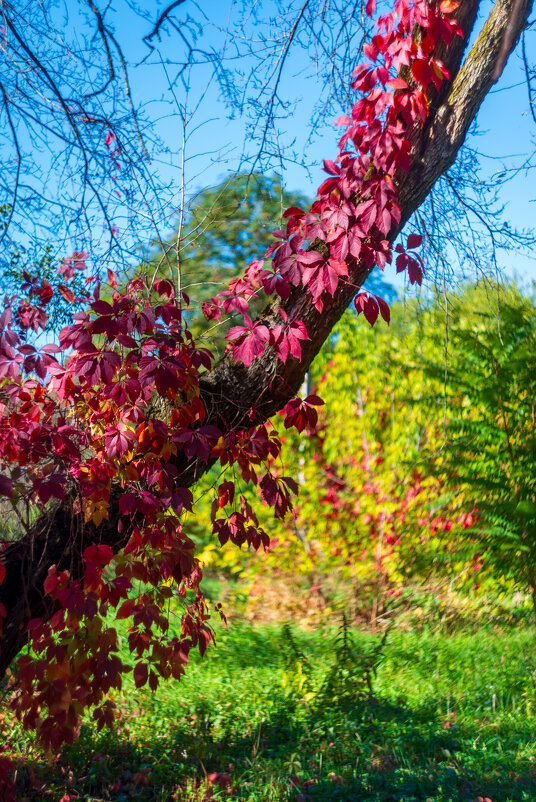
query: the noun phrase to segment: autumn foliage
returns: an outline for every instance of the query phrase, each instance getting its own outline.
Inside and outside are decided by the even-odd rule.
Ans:
[[[26,276],[25,299],[8,298],[0,320],[0,491],[18,516],[21,530],[29,532],[59,505],[69,505],[79,516],[69,544],[72,570],[51,568],[44,587],[51,616],[28,621],[30,649],[18,660],[18,691],[14,704],[26,727],[35,729],[43,743],[55,746],[75,738],[84,709],[92,708],[99,727],[113,723],[114,706],[108,692],[121,686],[123,673],[132,671],[137,688],[183,674],[191,648],[205,651],[213,636],[207,606],[200,589],[202,570],[182,517],[193,508],[194,496],[182,477],[186,459],[234,467],[241,480],[254,486],[279,519],[285,516],[298,489],[295,480],[272,469],[282,445],[277,430],[269,423],[227,431],[206,422],[207,413],[200,399],[200,383],[214,361],[211,352],[195,343],[183,314],[191,299],[164,278],[149,286],[138,278],[121,290],[113,273],[108,272],[105,301],[100,277],[89,276],[83,298],[68,287],[76,272],[86,269],[85,254],[78,252],[62,262],[60,294],[78,310],[55,344],[41,345],[37,334],[46,324],[46,308],[53,294],[49,283]],[[306,287],[318,311],[324,309],[357,260],[382,269],[394,258],[389,235],[402,218],[394,181],[394,172],[409,170],[410,133],[426,121],[429,90],[440,87],[447,71],[433,55],[441,39],[447,47],[460,31],[452,16],[456,3],[430,4],[424,0],[397,0],[393,12],[378,18],[376,35],[365,48],[366,62],[355,69],[351,86],[359,95],[351,114],[336,121],[344,130],[336,160],[323,163],[328,174],[309,210],[292,207],[285,212],[286,228],[276,232],[267,253],[204,307],[205,316],[216,321],[229,314],[244,318],[226,334],[233,360],[248,366],[270,347],[282,364],[301,355],[301,344],[311,336],[299,317],[290,320],[283,311],[273,326],[248,317],[249,301],[263,294],[286,300],[297,286]],[[269,540],[248,500],[228,478],[213,489],[212,528],[221,543],[267,547]],[[315,419],[318,398],[292,399],[283,412],[283,425],[301,431]],[[421,240],[415,235],[396,247],[396,269],[407,270],[411,282],[421,283],[424,265],[415,250]],[[84,529],[105,523],[110,530],[129,535],[126,548],[116,549],[113,541],[84,546]],[[360,290],[354,304],[372,325],[380,314],[388,322],[388,304],[376,296]],[[132,665],[125,665],[118,656],[115,620],[128,619]],[[166,610],[171,596],[177,596],[183,608],[178,627],[171,626]],[[366,11],[372,16],[376,4],[369,0]]]
[[[476,593],[482,581],[489,589],[491,561],[482,530],[482,514],[472,508],[483,503],[483,493],[470,493],[444,459],[451,442],[445,440],[444,333],[438,325],[444,309],[429,298],[423,309],[415,298],[393,306],[393,325],[370,326],[348,309],[310,370],[309,381],[322,397],[324,404],[311,407],[308,414],[293,418],[294,427],[282,427],[282,452],[271,468],[289,473],[297,479],[300,491],[291,515],[274,520],[267,506],[256,506],[259,521],[271,538],[268,551],[259,555],[218,547],[209,540],[209,488],[215,476],[210,471],[199,485],[205,492],[196,506],[194,536],[204,547],[202,554],[213,572],[231,582],[238,572],[248,614],[258,619],[296,617],[314,624],[331,619],[342,610],[353,620],[382,626],[398,612],[409,611],[423,593],[444,599],[447,592],[461,597]],[[449,331],[453,361],[462,361],[454,333]],[[482,301],[470,316],[470,324],[482,319]],[[448,398],[447,432],[450,436],[453,415]],[[477,458],[469,452],[463,464],[472,465]],[[467,292],[467,307],[474,302],[474,294]],[[254,493],[243,489],[252,504]],[[467,405],[467,415],[476,411]]]

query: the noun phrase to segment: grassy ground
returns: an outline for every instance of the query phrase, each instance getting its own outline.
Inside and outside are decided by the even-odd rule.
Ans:
[[[392,632],[387,640],[370,697],[363,681],[363,654],[370,654],[379,639],[367,633],[354,633],[353,646],[344,650],[332,631],[308,633],[293,629],[294,640],[282,629],[235,626],[219,633],[218,644],[203,660],[194,660],[184,681],[165,684],[154,694],[129,687],[123,692],[116,732],[97,734],[87,725],[77,743],[48,760],[34,750],[28,737],[20,735],[5,717],[5,737],[19,754],[17,784],[21,800],[201,800],[210,799],[319,801],[324,800],[396,800],[400,802],[474,800],[501,802],[536,800],[536,666],[535,633],[528,628],[460,634]]]

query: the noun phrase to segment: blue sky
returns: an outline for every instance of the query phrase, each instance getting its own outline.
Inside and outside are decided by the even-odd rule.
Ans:
[[[520,56],[517,52],[511,58],[500,81],[486,99],[478,119],[480,135],[472,138],[471,144],[483,154],[481,161],[482,176],[487,178],[521,165],[535,148],[535,127],[528,110],[528,100]],[[280,83],[282,94],[298,101],[293,113],[277,124],[283,153],[291,144],[302,164],[285,162],[281,165],[285,187],[313,195],[323,176],[321,159],[334,157],[339,130],[331,126],[332,120],[327,120],[310,143],[305,140],[308,135],[307,123],[317,92],[314,77],[310,77],[305,53],[298,46],[291,53]],[[209,88],[192,124],[201,123],[208,115],[212,121],[201,126],[188,144],[186,169],[187,189],[190,193],[208,184],[214,184],[237,166],[250,132],[242,119],[228,119],[229,111],[220,100],[217,87],[214,83]],[[512,226],[529,229],[534,222],[536,192],[533,171],[520,171],[515,178],[505,183],[501,190],[501,200],[506,204],[505,219]],[[202,8],[214,25],[225,29],[237,14],[237,3],[209,0]],[[510,274],[516,272],[524,279],[536,279],[536,262],[528,254],[510,253],[503,256],[504,266]],[[159,134],[175,157],[171,160],[177,170],[178,145],[180,134],[176,117],[168,116],[157,125]],[[147,91],[152,92],[154,102],[155,72],[162,76],[162,68],[139,67],[136,71],[135,87],[139,100],[146,101]],[[193,105],[205,89],[203,82],[208,73],[201,68],[192,74],[191,99]],[[221,47],[216,29],[207,27],[205,39],[200,38],[199,45]],[[164,55],[172,41],[163,34],[161,48]],[[226,154],[216,159],[206,154],[207,149]],[[181,18],[182,9],[186,13],[186,4],[177,11],[176,18]],[[252,26],[252,37],[256,29]]]
[[[153,168],[166,179],[171,176],[179,187],[182,168],[182,133],[178,111],[186,97],[185,86],[174,86],[176,102],[172,99],[166,84],[173,68],[164,62],[177,46],[177,34],[169,35],[164,31],[158,47],[144,64],[138,64],[148,51],[141,39],[166,4],[159,2],[150,5],[146,21],[136,18],[118,3],[113,5],[107,18],[114,25],[131,64],[131,81],[136,102],[145,108],[145,114],[151,121],[151,131],[157,133],[165,147]],[[232,110],[222,102],[219,89],[208,68],[202,66],[191,72],[187,104],[187,115],[197,106],[189,124],[185,160],[185,180],[186,198],[203,187],[216,184],[240,165],[242,156],[252,150],[252,123],[232,114]],[[308,122],[319,89],[306,52],[296,44],[291,52],[280,82],[281,95],[297,102],[291,113],[276,124],[282,154],[296,153],[296,162],[274,160],[272,167],[282,173],[285,186],[312,196],[323,178],[322,159],[336,156],[339,130],[332,125],[335,114],[318,126],[311,140]],[[481,154],[481,175],[488,179],[522,164],[536,148],[536,128],[528,111],[528,101],[521,60],[517,52],[511,58],[500,81],[486,99],[478,119],[480,134],[469,141]],[[205,13],[207,22],[198,29],[197,46],[232,53],[232,45],[225,34],[239,14],[239,3],[232,0],[207,0],[195,12],[194,3],[188,0],[175,13],[175,20],[183,21],[192,9],[199,20]],[[522,171],[501,187],[501,199],[506,205],[504,217],[508,224],[522,228],[533,227],[536,207],[536,184],[533,171]],[[510,275],[516,273],[525,282],[536,279],[536,263],[531,254],[512,252],[501,256],[505,270]],[[164,231],[176,218],[181,197],[178,191],[162,212],[161,223]],[[249,29],[252,40],[262,32],[262,25],[251,17]],[[269,2],[263,4],[263,9],[274,10],[276,6]]]

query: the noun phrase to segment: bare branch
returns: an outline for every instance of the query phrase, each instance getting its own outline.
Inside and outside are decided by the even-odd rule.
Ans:
[[[106,29],[100,12],[93,2],[93,0],[88,0],[88,5],[97,18],[97,25],[105,50],[108,62],[109,74],[108,80],[106,82],[101,88],[84,96],[86,100],[103,93],[115,78],[115,71],[112,56],[109,48]]]
[[[7,219],[4,224],[3,230],[0,236],[0,244],[2,243],[8,230],[16,206],[18,193],[21,165],[22,160],[20,148],[16,131],[13,122],[10,111],[8,98],[3,85],[0,82],[0,91],[2,92],[3,102],[12,136],[13,143],[15,147],[17,158],[17,165],[10,208]]]
[[[532,80],[536,77],[534,68],[531,75],[531,70],[529,64],[526,49],[526,31],[523,31],[522,38],[522,55],[529,102],[529,109],[534,123],[536,123],[536,97],[532,85]]]
[[[516,41],[519,35],[519,24],[523,10],[523,4],[524,0],[515,0],[510,13],[510,20],[504,33],[503,42],[497,60],[493,76],[496,82],[501,75],[512,48],[513,43]]]
[[[150,48],[153,49],[153,45],[150,44],[150,40],[155,36],[158,36],[160,28],[171,12],[186,0],[175,0],[163,11],[158,19],[155,24],[153,29],[150,33],[143,37],[143,41],[145,41]]]

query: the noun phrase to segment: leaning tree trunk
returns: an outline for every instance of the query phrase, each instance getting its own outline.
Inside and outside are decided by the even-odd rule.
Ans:
[[[480,0],[462,0],[456,16],[466,36],[456,38],[446,53],[444,46],[439,54],[451,76],[441,90],[431,97],[430,113],[423,128],[413,133],[410,173],[399,172],[395,177],[402,213],[401,224],[388,235],[391,242],[426,197],[439,177],[451,166],[482,103],[525,27],[533,0],[497,0],[485,25],[465,59],[464,53],[481,4]],[[283,305],[290,320],[298,317],[305,324],[310,340],[303,342],[301,360],[290,358],[284,365],[278,363],[272,348],[267,350],[248,367],[235,363],[229,355],[201,381],[201,397],[207,411],[206,424],[216,424],[223,432],[263,422],[280,409],[299,388],[309,365],[350,303],[358,286],[362,285],[370,270],[362,263],[351,267],[349,282],[340,284],[332,300],[326,303],[321,313],[317,311],[306,289],[298,288]],[[0,602],[7,610],[0,646],[0,677],[27,640],[27,623],[30,619],[51,614],[44,601],[43,584],[50,566],[68,567],[75,578],[82,570],[78,555],[81,551],[79,540],[83,531],[83,547],[96,543],[105,543],[117,550],[126,544],[130,533],[126,527],[120,535],[117,529],[119,515],[117,499],[111,498],[108,519],[99,526],[82,524],[72,505],[64,503],[52,514],[37,521],[31,533],[7,548],[2,555],[7,571],[4,582],[0,585]],[[183,459],[178,463],[183,487],[191,487],[209,467],[205,462]],[[262,314],[268,323],[276,321],[278,313],[275,303]],[[258,417],[252,421],[250,415],[253,406]],[[320,251],[323,244],[315,243]]]

